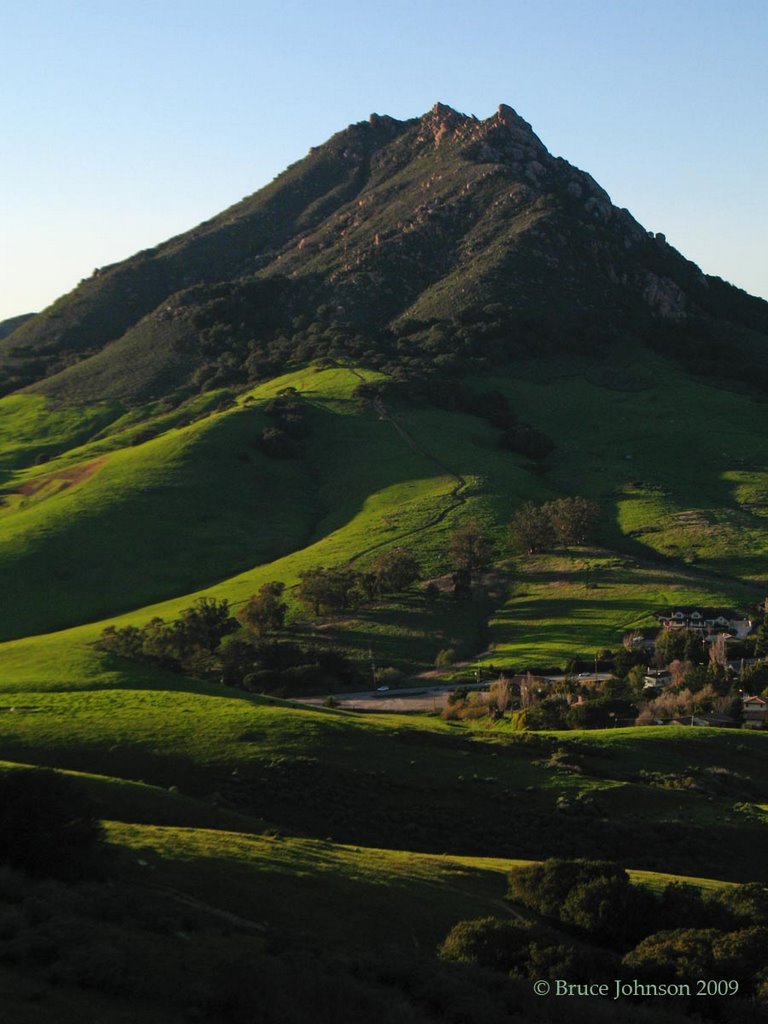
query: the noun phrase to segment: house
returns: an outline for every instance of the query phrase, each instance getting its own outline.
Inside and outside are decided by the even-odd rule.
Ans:
[[[671,682],[671,673],[664,671],[663,672],[649,673],[644,676],[643,693],[644,698],[648,698],[659,695]]]
[[[656,613],[656,618],[665,629],[687,629],[701,635],[703,640],[710,641],[724,635],[728,639],[744,639],[752,629],[752,621],[732,608],[720,608],[683,606],[664,613]]]
[[[768,701],[758,696],[743,696],[743,718],[744,722],[754,725],[764,725],[768,719]]]

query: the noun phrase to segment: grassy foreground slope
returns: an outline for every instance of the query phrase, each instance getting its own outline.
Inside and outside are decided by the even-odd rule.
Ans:
[[[720,730],[660,728],[622,729],[555,735],[513,734],[505,728],[468,729],[441,721],[382,715],[372,717],[292,706],[276,700],[190,691],[115,690],[19,695],[14,710],[0,711],[0,756],[13,762],[31,763],[177,790],[186,797],[269,822],[290,832],[346,843],[402,849],[538,859],[550,855],[611,856],[635,868],[732,879],[762,878],[768,859],[768,834],[763,807],[768,801],[763,771],[765,736]],[[122,798],[117,791],[111,816],[117,817]],[[133,810],[126,820],[148,821]]]
[[[246,835],[212,830],[151,827],[108,823],[109,840],[125,855],[124,869],[135,881],[151,879],[153,885],[170,885],[200,900],[265,925],[299,925],[323,943],[359,948],[370,940],[371,920],[376,920],[377,941],[383,948],[405,943],[431,952],[457,921],[476,916],[508,917],[511,911],[504,900],[510,868],[531,862],[513,859],[421,854],[276,835]],[[656,889],[671,881],[683,881],[709,891],[728,884],[710,880],[633,870],[632,880]]]

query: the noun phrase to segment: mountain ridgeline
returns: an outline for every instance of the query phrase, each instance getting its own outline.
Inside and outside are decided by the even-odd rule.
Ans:
[[[694,371],[722,379],[743,377],[760,390],[768,388],[768,304],[702,271],[612,202],[590,175],[551,155],[526,121],[506,105],[482,122],[439,103],[423,117],[402,121],[377,114],[336,134],[259,191],[191,231],[112,266],[102,268],[43,312],[16,327],[0,348],[0,393],[28,387],[63,401],[178,399],[219,386],[235,386],[268,378],[313,358],[344,359],[391,373],[454,372],[555,352],[607,352],[632,338],[682,360]]]

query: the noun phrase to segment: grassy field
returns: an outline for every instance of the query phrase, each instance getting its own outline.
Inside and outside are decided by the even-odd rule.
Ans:
[[[767,485],[766,405],[763,400],[684,377],[661,358],[626,348],[619,365],[601,366],[573,358],[532,365],[495,383],[521,417],[548,432],[559,444],[549,463],[546,479],[556,489],[596,498],[611,512],[603,537],[606,546],[645,556],[657,554],[699,566],[714,574],[764,583],[768,541],[765,516]]]

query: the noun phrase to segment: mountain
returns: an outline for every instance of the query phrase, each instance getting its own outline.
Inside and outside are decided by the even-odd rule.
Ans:
[[[375,115],[338,133],[263,189],[191,231],[115,265],[104,267],[15,333],[14,344],[0,351],[5,393],[25,385],[60,399],[114,398],[133,402],[267,378],[291,364],[322,355],[348,356],[375,368],[437,366],[449,371],[552,350],[611,351],[628,333],[695,363],[698,370],[725,377],[743,376],[738,364],[750,361],[749,383],[768,384],[768,304],[702,272],[657,235],[649,234],[626,210],[617,208],[590,175],[551,155],[526,121],[505,104],[483,122],[438,103],[423,117],[406,121]]]
[[[766,730],[738,728],[744,687],[768,699],[768,665],[755,663],[738,679],[728,667],[767,650],[768,518],[765,303],[703,273],[612,203],[588,175],[553,157],[509,107],[483,122],[440,106],[418,120],[376,117],[340,132],[261,191],[195,230],[98,273],[0,341],[0,801],[0,972],[4,1020],[157,1024],[355,1021],[484,1024],[569,1020],[567,1003],[539,996],[532,979],[566,978],[614,989],[618,978],[690,983],[691,956],[728,991],[729,1019],[759,1024],[768,998]],[[677,633],[649,651],[660,613],[693,608],[749,617],[763,626],[733,648]],[[664,1003],[668,1024],[724,1014],[699,998]],[[651,657],[664,653],[674,675],[654,703],[644,687]],[[576,1017],[610,1024],[615,999],[585,997]],[[621,1008],[627,1024],[655,1019],[657,999],[639,1007],[635,993]],[[538,542],[519,544],[521,518],[538,526]],[[713,711],[732,728],[696,726]]]

